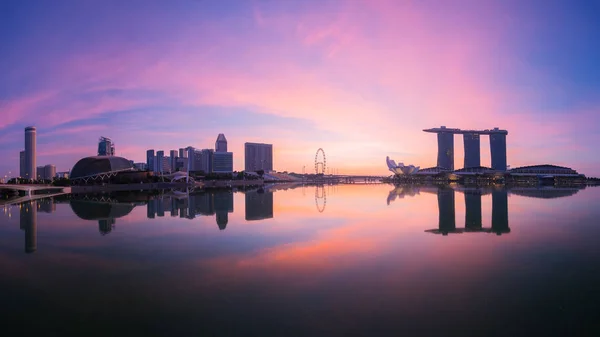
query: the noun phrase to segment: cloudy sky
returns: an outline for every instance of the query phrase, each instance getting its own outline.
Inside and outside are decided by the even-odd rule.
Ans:
[[[600,37],[600,1],[499,1],[417,0],[219,1],[84,0],[0,1],[0,173],[18,172],[19,153],[24,147],[24,126],[35,125],[38,131],[37,165],[55,164],[58,171],[68,171],[79,158],[96,154],[98,137],[107,136],[115,141],[118,155],[137,161],[145,161],[146,149],[169,150],[188,146],[212,148],[218,133],[225,133],[234,156],[234,169],[244,169],[243,143],[248,141],[274,144],[274,169],[299,172],[314,169],[314,155],[319,146],[325,150],[328,166],[342,173],[386,174],[385,156],[400,162],[427,167],[436,165],[436,136],[421,130],[442,125],[458,128],[507,128],[508,162],[512,167],[546,163],[568,166],[588,175],[600,176]],[[455,136],[455,167],[463,166],[462,136]],[[482,165],[489,166],[489,139],[482,137]]]

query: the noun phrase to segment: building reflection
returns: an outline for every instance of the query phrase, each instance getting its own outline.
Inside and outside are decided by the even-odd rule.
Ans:
[[[45,199],[41,199],[37,200],[38,208],[39,211],[47,213],[52,213],[56,211],[56,206],[54,198],[43,198]]]
[[[438,229],[426,230],[426,232],[437,234],[447,235],[453,233],[470,233],[477,232],[494,233],[498,235],[510,233],[508,221],[508,191],[505,189],[495,189],[491,190],[492,202],[492,211],[491,228],[484,228],[482,222],[482,209],[481,196],[490,192],[489,190],[477,189],[461,189],[464,195],[465,205],[465,228],[456,228],[455,217],[455,190],[449,187],[440,187],[437,192],[439,215],[439,222]]]
[[[94,221],[98,221],[98,229],[100,234],[105,235],[110,233],[115,228],[116,220],[129,214],[135,208],[136,204],[132,202],[123,202],[113,199],[103,199],[99,200],[91,199],[73,199],[69,201],[70,206],[73,211],[80,219]]]
[[[220,230],[224,230],[228,223],[228,214],[234,212],[233,191],[206,191],[199,193],[180,193],[170,192],[156,197],[148,201],[147,208],[147,218],[163,217],[168,212],[171,217],[178,217],[182,218],[193,219],[197,216],[211,216],[215,215],[216,222]]]
[[[246,191],[245,196],[245,221],[251,221],[260,220],[273,218],[273,191],[266,191],[261,188],[261,189],[250,191]]]
[[[37,249],[37,223],[38,201],[29,201],[19,205],[20,209],[20,229],[24,230],[25,234],[25,253],[34,253]]]

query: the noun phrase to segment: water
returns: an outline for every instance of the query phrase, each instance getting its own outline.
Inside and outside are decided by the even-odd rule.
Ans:
[[[41,200],[0,210],[0,315],[4,329],[23,335],[63,336],[69,334],[92,336],[138,335],[195,336],[455,336],[597,336],[600,332],[599,308],[600,304],[599,188],[548,190],[525,189],[505,190],[424,187],[414,188],[385,185],[353,185],[236,192],[213,192],[186,197],[178,194],[154,197],[147,203],[148,195],[122,195],[111,199],[88,196],[86,200]]]

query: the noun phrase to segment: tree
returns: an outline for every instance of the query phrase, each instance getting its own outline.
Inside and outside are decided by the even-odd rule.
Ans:
[[[257,170],[256,173],[261,177],[263,176],[265,172],[263,171],[265,170],[260,169],[262,170]]]

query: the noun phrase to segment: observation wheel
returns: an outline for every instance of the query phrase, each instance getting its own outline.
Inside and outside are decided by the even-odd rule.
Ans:
[[[316,153],[315,158],[315,172],[318,176],[318,174],[322,174],[324,175],[326,171],[326,158],[324,150],[321,148],[319,148]],[[321,153],[323,159],[319,159],[319,153]]]

